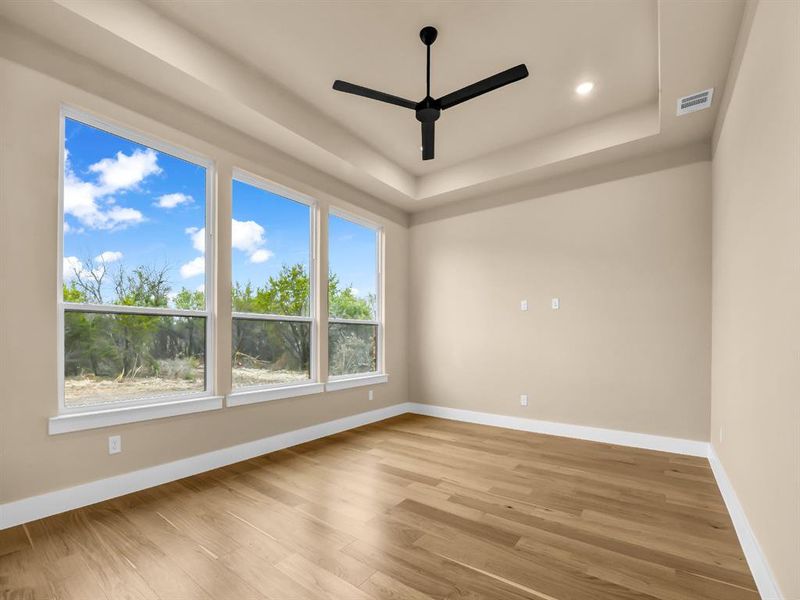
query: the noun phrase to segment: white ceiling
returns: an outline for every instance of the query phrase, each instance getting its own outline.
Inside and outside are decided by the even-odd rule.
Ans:
[[[0,18],[151,88],[396,207],[415,214],[445,204],[470,203],[554,177],[663,152],[709,140],[719,106],[676,118],[675,99],[712,86],[721,99],[744,6],[742,1],[655,0],[496,2],[287,2],[151,0],[39,0],[35,2],[0,2]],[[424,47],[418,39],[419,28],[430,23],[441,31],[433,49],[432,90],[435,97],[525,61],[531,77],[443,112],[437,127],[437,159],[423,162],[419,155],[419,126],[411,111],[330,90],[337,78],[417,100],[424,94]],[[573,90],[582,80],[594,80],[597,88],[588,97],[578,97]]]
[[[657,4],[655,0],[621,0],[614,2],[524,2],[512,4],[468,2],[408,3],[320,2],[147,1],[163,15],[279,82],[414,175],[422,175],[501,149],[658,100]],[[432,96],[438,97],[517,64],[526,63],[531,74],[528,79],[445,112],[437,123],[436,160],[420,160],[420,129],[412,111],[334,92],[330,84],[338,78],[417,101],[425,97],[425,48],[417,34],[424,25],[435,25],[440,33],[432,49]],[[588,79],[598,83],[590,99],[574,93],[575,85]]]

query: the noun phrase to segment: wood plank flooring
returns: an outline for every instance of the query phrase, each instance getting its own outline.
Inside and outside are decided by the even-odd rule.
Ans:
[[[707,460],[416,416],[406,415],[137,493],[0,532],[0,599],[149,600],[269,599],[274,600],[427,600],[431,599],[544,600],[754,600],[758,595]]]

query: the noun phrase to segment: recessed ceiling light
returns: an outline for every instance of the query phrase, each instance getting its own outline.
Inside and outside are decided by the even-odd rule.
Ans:
[[[576,93],[580,95],[587,95],[592,91],[594,87],[594,83],[590,81],[586,81],[579,84],[575,89]]]

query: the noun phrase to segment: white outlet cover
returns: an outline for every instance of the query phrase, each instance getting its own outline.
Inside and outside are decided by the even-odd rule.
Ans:
[[[522,394],[520,397],[520,405],[523,406],[527,406],[528,404],[528,398],[527,394]]]
[[[368,393],[368,400],[372,401],[374,398],[374,392],[373,390],[369,390]]]
[[[526,300],[521,300],[520,305],[520,310],[523,311],[527,311],[528,309],[528,301]]]
[[[560,307],[560,302],[559,298],[552,298],[551,303],[552,309],[557,311]]]
[[[115,436],[109,436],[108,441],[108,450],[109,454],[116,454],[122,452],[121,440],[121,436],[117,435]]]

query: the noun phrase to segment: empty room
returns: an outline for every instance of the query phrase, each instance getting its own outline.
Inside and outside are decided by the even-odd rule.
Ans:
[[[800,600],[800,0],[0,0],[0,600]]]

